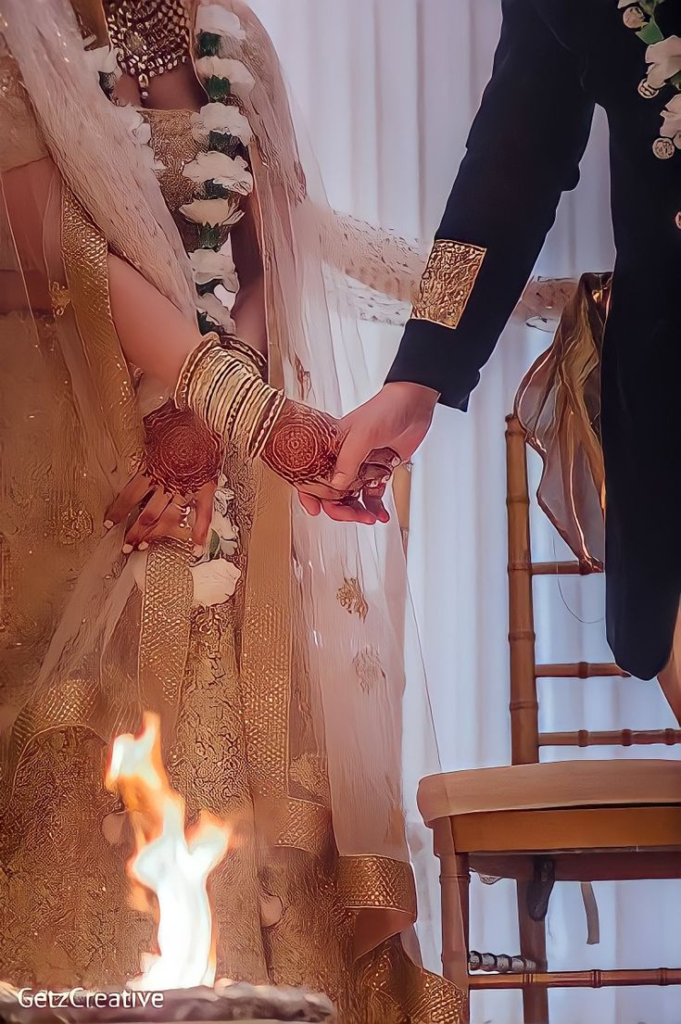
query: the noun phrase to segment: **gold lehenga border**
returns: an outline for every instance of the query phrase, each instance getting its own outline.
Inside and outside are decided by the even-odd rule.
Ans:
[[[349,909],[359,910],[368,909],[380,909],[400,911],[415,919],[417,910],[415,885],[412,868],[409,863],[376,855],[357,855],[353,856],[341,856],[339,867],[339,890],[345,906]]]
[[[411,314],[413,319],[427,320],[453,329],[457,328],[470,298],[479,272],[482,266],[487,250],[476,245],[450,240],[441,239],[435,241],[422,277],[418,295]]]
[[[98,401],[108,430],[117,453],[127,460],[129,471],[142,447],[142,428],[132,382],[113,321],[110,302],[108,270],[108,247],[105,237],[89,218],[67,186],[63,184],[61,211],[62,250],[69,292],[80,336],[87,339],[86,359],[96,388]]]

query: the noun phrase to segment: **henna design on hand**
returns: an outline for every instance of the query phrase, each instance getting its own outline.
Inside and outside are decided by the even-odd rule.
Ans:
[[[170,401],[150,414],[145,419],[145,461],[143,469],[154,484],[163,486],[166,491],[187,495],[195,493],[208,483],[217,480],[223,459],[222,441],[200,421],[191,410],[180,410]]]
[[[337,420],[325,413],[292,401],[286,401],[263,451],[263,459],[273,471],[296,487],[330,480],[344,436]]]

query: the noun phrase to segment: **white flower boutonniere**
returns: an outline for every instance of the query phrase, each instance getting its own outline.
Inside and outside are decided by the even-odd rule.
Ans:
[[[674,139],[675,144],[677,148],[681,148],[681,94],[677,94],[668,103],[662,114],[663,122],[663,126],[660,132],[661,136]]]
[[[681,38],[677,36],[671,36],[659,42],[655,43],[648,47],[646,51],[646,62],[650,65],[647,75],[647,82],[654,89],[660,89],[672,78],[681,71]]]

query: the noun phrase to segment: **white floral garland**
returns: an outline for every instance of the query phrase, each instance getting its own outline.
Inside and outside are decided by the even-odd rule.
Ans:
[[[254,85],[254,78],[241,62],[223,56],[225,39],[241,41],[246,37],[238,17],[218,4],[200,4],[197,14],[197,52],[195,66],[210,101],[191,120],[193,138],[207,148],[184,168],[183,174],[195,183],[204,185],[206,197],[180,207],[181,214],[198,226],[199,248],[189,255],[199,296],[197,303],[202,329],[209,330],[219,326],[232,333],[234,325],[229,311],[239,286],[229,241],[219,244],[225,229],[234,225],[243,215],[232,197],[244,198],[252,192],[254,184],[250,167],[242,154],[234,151],[247,148],[253,139],[250,124],[232,100],[246,95]]]

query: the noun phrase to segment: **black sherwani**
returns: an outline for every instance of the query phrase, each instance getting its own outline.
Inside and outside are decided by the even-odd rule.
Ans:
[[[681,153],[668,137],[661,142],[662,110],[678,92],[671,81],[648,99],[638,89],[646,74],[646,40],[639,37],[635,23],[648,18],[649,9],[618,7],[618,0],[503,0],[503,27],[492,76],[469,137],[467,151],[452,190],[420,293],[388,380],[417,382],[440,391],[442,403],[463,409],[525,285],[554,218],[560,194],[576,185],[596,103],[605,108],[610,128],[612,207],[617,252],[611,307],[604,342],[602,373],[602,434],[606,471],[606,561],[608,638],[620,667],[648,679],[664,667],[670,653],[681,588],[681,198]],[[653,12],[662,36],[681,35],[681,0],[663,0]],[[647,27],[646,39],[655,38],[654,26]]]

